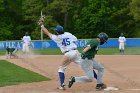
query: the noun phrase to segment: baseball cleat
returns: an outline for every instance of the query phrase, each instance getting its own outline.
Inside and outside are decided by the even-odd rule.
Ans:
[[[71,87],[75,81],[75,77],[71,76],[71,78],[69,80],[68,87],[71,88]]]
[[[108,87],[104,84],[102,82],[101,84],[97,84],[96,86],[96,90],[102,90]]]
[[[56,89],[63,90],[67,89],[63,86],[60,86]]]

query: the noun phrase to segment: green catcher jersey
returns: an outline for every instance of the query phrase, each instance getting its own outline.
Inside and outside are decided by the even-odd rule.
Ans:
[[[91,59],[94,58],[97,51],[96,52],[97,45],[98,47],[99,41],[95,39],[93,40],[89,40],[91,41],[87,42],[86,46],[90,46],[92,48],[86,52],[82,53],[81,55],[82,59],[89,58],[87,59]]]

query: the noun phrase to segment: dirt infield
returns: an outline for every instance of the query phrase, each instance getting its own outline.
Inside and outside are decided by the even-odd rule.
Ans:
[[[29,58],[23,59],[7,59],[11,62],[20,66],[28,69],[41,74],[50,78],[52,79],[49,81],[38,82],[22,84],[18,85],[8,86],[4,87],[0,87],[0,93],[102,93],[106,92],[113,93],[140,93],[140,64],[139,59],[140,55],[97,55],[96,58],[99,61],[103,64],[104,64],[105,69],[104,82],[109,86],[114,86],[119,88],[121,90],[115,91],[95,91],[96,80],[90,83],[81,84],[75,83],[74,84],[70,89],[68,88],[64,91],[57,90],[57,88],[59,84],[58,74],[57,72],[59,64],[62,56],[57,56],[49,55],[43,56],[37,55]],[[81,68],[76,65],[76,64],[73,63],[69,65],[66,71],[66,82],[65,82],[67,85],[68,78],[71,76],[78,76],[85,75]],[[1,59],[3,58],[2,56]]]

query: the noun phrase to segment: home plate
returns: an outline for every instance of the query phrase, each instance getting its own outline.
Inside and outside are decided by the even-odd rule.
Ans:
[[[116,87],[108,87],[103,90],[105,91],[114,91],[115,89],[115,91],[120,89]]]

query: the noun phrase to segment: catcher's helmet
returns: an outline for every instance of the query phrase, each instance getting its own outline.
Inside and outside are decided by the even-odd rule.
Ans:
[[[102,32],[100,33],[98,33],[100,34],[96,37],[100,39],[100,45],[105,44],[103,43],[107,42],[108,39],[108,35],[106,33]]]
[[[62,26],[58,25],[57,25],[54,30],[58,33],[61,34],[65,33],[64,32],[64,30]]]

